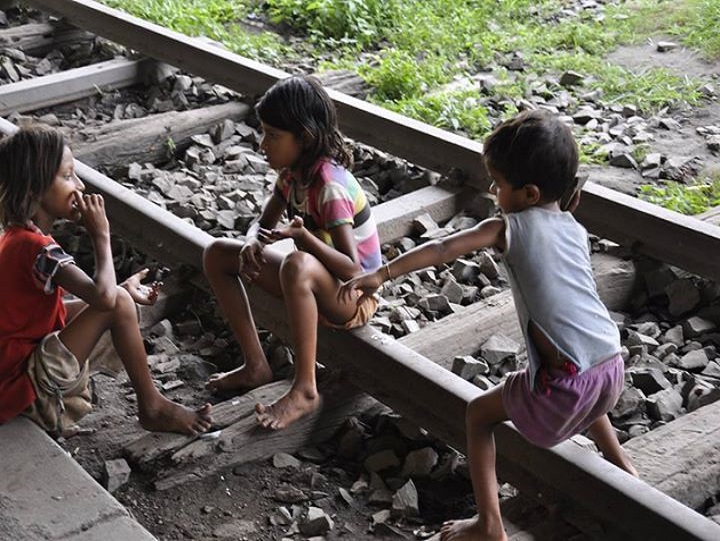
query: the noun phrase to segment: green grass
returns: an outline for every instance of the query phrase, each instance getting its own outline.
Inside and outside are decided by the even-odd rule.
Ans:
[[[641,42],[649,37],[677,35],[709,58],[720,58],[720,0],[632,0],[606,8],[604,20],[597,20],[588,12],[578,17],[557,17],[565,3],[559,0],[290,0],[104,0],[110,5],[190,35],[204,35],[226,44],[230,50],[277,66],[309,55],[323,69],[352,68],[371,85],[370,101],[415,118],[482,139],[495,121],[516,111],[512,102],[532,95],[543,82],[571,69],[586,76],[581,86],[567,90],[575,96],[596,90],[604,103],[634,104],[645,114],[686,103],[695,104],[701,99],[697,91],[704,81],[679,76],[659,68],[635,72],[607,62],[606,55],[619,45]],[[449,82],[492,68],[499,82],[492,91],[495,101],[504,104],[500,112],[490,110],[477,92],[446,89]],[[306,38],[302,50],[272,32],[248,33],[242,23],[250,17],[263,17],[273,25]],[[502,68],[503,61],[516,51],[523,55],[527,68],[522,72],[510,72]],[[550,91],[562,90],[549,82]]]
[[[668,180],[664,185],[644,185],[640,187],[639,196],[647,201],[686,215],[696,215],[720,205],[720,172],[697,180],[693,183],[688,185]]]
[[[202,36],[210,38],[224,44],[230,50],[239,54],[275,65],[281,64],[285,60],[293,57],[297,54],[273,32],[254,33],[238,23],[248,17],[253,11],[252,2],[241,0],[103,0],[104,4],[124,11],[130,14],[187,35],[197,37]]]

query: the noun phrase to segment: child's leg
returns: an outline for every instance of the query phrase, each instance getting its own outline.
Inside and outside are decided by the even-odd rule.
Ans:
[[[255,326],[246,292],[239,276],[239,258],[243,243],[224,239],[213,242],[204,253],[204,271],[225,316],[244,354],[245,362],[242,366],[229,372],[216,374],[209,379],[207,387],[212,390],[249,389],[272,381],[272,372],[263,351]],[[265,248],[266,263],[256,282],[263,289],[277,296],[281,296],[282,292],[278,275],[283,256],[269,248]]]
[[[477,540],[496,540],[501,541],[507,539],[502,523],[495,470],[496,454],[493,431],[495,426],[508,418],[502,399],[502,384],[472,400],[468,406],[466,420],[467,444],[467,455],[478,515],[470,519],[445,522],[441,531],[441,541]]]
[[[638,478],[638,473],[627,454],[620,444],[607,414],[604,414],[592,423],[588,429],[590,434],[605,458],[610,462],[634,476]]]
[[[209,403],[195,411],[173,402],[164,397],[154,386],[147,364],[147,359],[138,323],[135,303],[125,289],[118,287],[117,301],[114,309],[107,311],[101,311],[88,307],[79,312],[59,334],[60,340],[81,362],[87,359],[103,332],[108,329],[111,331],[113,343],[126,370],[138,397],[139,415],[140,423],[145,429],[153,431],[167,431],[191,434],[207,430],[211,424]]]
[[[338,300],[339,281],[313,256],[297,250],[284,258],[280,273],[283,295],[292,332],[295,355],[295,372],[293,384],[289,392],[270,406],[257,405],[258,419],[263,426],[275,429],[283,428],[305,415],[317,409],[320,403],[315,376],[315,367],[317,344],[318,310],[330,320],[340,323],[351,319],[357,310],[356,302],[343,303]]]

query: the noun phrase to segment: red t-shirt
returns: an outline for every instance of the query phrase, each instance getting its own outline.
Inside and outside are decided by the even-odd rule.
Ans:
[[[62,289],[55,286],[52,280],[57,270],[74,260],[60,248],[51,236],[45,235],[31,223],[26,226],[10,226],[0,238],[0,423],[12,419],[32,404],[36,397],[32,383],[27,373],[27,358],[45,335],[64,327],[66,311],[62,298]]]

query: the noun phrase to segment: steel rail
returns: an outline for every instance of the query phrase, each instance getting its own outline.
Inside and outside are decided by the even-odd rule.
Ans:
[[[86,29],[146,54],[244,94],[259,95],[279,79],[287,77],[287,73],[198,40],[134,17],[91,0],[27,0],[33,5],[48,12],[53,12]],[[720,253],[720,228],[699,221],[623,195],[588,181],[583,191],[583,199],[575,215],[593,233],[632,248],[636,251],[715,280],[720,280],[720,258],[707,256]],[[455,169],[462,171],[473,185],[481,190],[486,190],[490,182],[482,163],[482,147],[480,143],[405,117],[335,91],[328,90],[338,109],[342,129],[350,136],[443,174]]]
[[[502,478],[528,494],[542,492],[581,507],[605,524],[623,532],[623,536],[641,540],[658,539],[717,541],[720,537],[720,526],[650,486],[618,469],[598,456],[567,442],[550,449],[540,449],[530,444],[507,422],[496,428],[499,473]],[[340,370],[356,385],[409,419],[459,449],[465,449],[465,410],[469,401],[480,393],[479,389],[394,340],[368,327],[347,332],[319,328],[318,358],[324,363]],[[202,268],[202,253],[214,238],[209,235],[82,163],[76,161],[77,172],[91,191],[102,194],[114,229],[148,254],[163,260],[186,263],[198,269]],[[291,337],[282,302],[257,288],[250,288],[249,295],[257,322],[287,342]],[[18,129],[14,124],[0,118],[0,133],[11,134]]]

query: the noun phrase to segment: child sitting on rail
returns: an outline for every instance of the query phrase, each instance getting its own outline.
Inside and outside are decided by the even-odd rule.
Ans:
[[[507,540],[502,524],[495,473],[494,425],[509,419],[530,442],[548,448],[587,428],[607,460],[634,475],[638,475],[617,439],[607,413],[615,404],[624,386],[624,370],[619,333],[597,293],[589,255],[587,233],[571,214],[562,210],[558,202],[567,189],[572,189],[578,164],[577,148],[570,129],[546,111],[524,112],[498,126],[484,143],[484,161],[493,180],[491,188],[503,215],[485,220],[472,229],[422,245],[375,271],[350,280],[341,288],[341,299],[348,302],[359,293],[371,294],[386,280],[411,271],[448,262],[475,250],[492,247],[503,254],[526,343],[529,363],[528,369],[510,374],[503,383],[472,400],[468,405],[466,423],[468,456],[478,515],[471,519],[444,523],[441,533],[442,540]],[[580,199],[577,192],[568,208],[574,211]]]
[[[140,424],[147,430],[194,434],[210,428],[210,404],[194,411],[163,397],[152,382],[134,303],[153,304],[157,298],[159,283],[147,287],[140,284],[148,269],[132,276],[121,285],[117,286],[111,251],[109,226],[102,196],[97,194],[83,195],[84,186],[75,173],[73,156],[61,132],[42,126],[30,126],[0,141],[0,218],[4,231],[0,239],[0,404],[0,424],[20,414],[28,416],[54,435],[60,435],[91,408],[87,358],[103,332],[109,329],[116,349],[137,394]],[[83,272],[48,233],[58,219],[81,221],[95,248],[96,271],[94,279]],[[64,290],[74,294],[78,299],[63,300]]]
[[[266,428],[280,429],[317,409],[320,403],[315,377],[317,323],[330,327],[349,329],[364,325],[376,311],[378,301],[372,296],[337,298],[341,283],[365,271],[375,270],[381,263],[379,240],[375,223],[364,192],[349,170],[352,157],[338,129],[334,104],[314,77],[291,77],[280,81],[267,91],[255,108],[264,131],[260,147],[272,168],[279,171],[278,180],[258,219],[250,228],[245,242],[223,239],[210,244],[204,255],[205,273],[244,353],[245,365],[228,372],[215,375],[208,381],[208,388],[215,390],[250,389],[272,381],[272,373],[257,335],[244,286],[238,277],[284,299],[292,334],[296,359],[294,379],[290,391],[271,405],[256,404],[258,422]],[[292,238],[297,249],[286,255],[267,245],[286,238]],[[290,221],[289,225],[276,227],[285,211]]]

